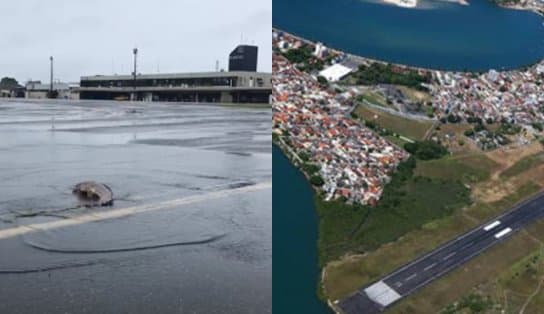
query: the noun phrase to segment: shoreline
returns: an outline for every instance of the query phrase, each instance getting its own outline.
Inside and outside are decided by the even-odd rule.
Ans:
[[[485,73],[491,70],[496,70],[497,72],[520,71],[524,69],[528,69],[534,67],[544,61],[544,55],[537,60],[531,63],[513,68],[503,68],[498,70],[492,68],[484,70],[466,70],[468,71],[451,70],[436,68],[422,67],[418,66],[408,65],[401,63],[390,62],[383,60],[363,56],[350,53],[333,47],[327,46],[332,52],[343,54],[347,57],[360,62],[366,65],[373,63],[376,63],[386,65],[390,65],[404,69],[408,69],[420,71],[435,72],[440,72],[446,74],[464,73],[465,74],[480,74]],[[288,35],[302,42],[302,43],[314,45],[320,41],[302,37],[289,31],[273,26],[272,29],[273,32],[280,32]],[[544,12],[536,15],[540,15],[544,26]],[[519,10],[527,10],[529,9],[521,8]]]
[[[502,8],[516,10],[529,11],[534,13],[544,18],[544,5],[541,9],[535,6],[525,6],[517,4],[506,4],[500,3],[494,0],[491,0],[491,2],[498,6]]]

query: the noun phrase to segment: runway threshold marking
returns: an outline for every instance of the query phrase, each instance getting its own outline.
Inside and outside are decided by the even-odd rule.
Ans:
[[[494,237],[498,239],[507,234],[511,232],[512,230],[512,229],[508,227],[509,228],[506,228],[499,232],[494,235]]]
[[[502,223],[498,220],[497,220],[492,223],[488,225],[483,228],[486,231],[488,231],[496,227]]]
[[[215,191],[203,194],[192,195],[180,198],[153,204],[147,204],[94,213],[90,213],[59,220],[49,222],[24,225],[0,230],[0,239],[4,239],[21,235],[28,233],[84,224],[94,222],[124,217],[140,213],[156,211],[199,202],[217,199],[270,188],[272,187],[272,182],[264,182],[253,185],[227,190]]]
[[[364,293],[373,301],[382,306],[385,307],[393,303],[397,300],[401,298],[401,295],[392,288],[382,281],[379,281],[368,287],[364,289]]]

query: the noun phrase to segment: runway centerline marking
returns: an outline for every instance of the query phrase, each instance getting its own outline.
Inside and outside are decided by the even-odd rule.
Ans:
[[[470,242],[469,244],[465,245],[461,248],[461,252],[462,251],[474,245],[474,242]]]
[[[452,257],[457,253],[455,252],[453,252],[451,253],[445,257],[444,256],[443,260],[447,260]]]
[[[434,265],[435,267],[437,263],[434,263],[424,268],[424,271],[426,271],[434,267]]]
[[[408,281],[416,277],[417,275],[417,273],[415,273],[405,279],[405,281]]]

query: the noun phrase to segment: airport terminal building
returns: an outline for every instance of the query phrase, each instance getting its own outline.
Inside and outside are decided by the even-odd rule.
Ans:
[[[258,52],[258,47],[249,45],[238,45],[229,55],[229,71],[245,71],[256,72],[257,68]]]
[[[81,77],[80,88],[80,99],[123,100],[133,99],[147,101],[211,102],[236,103],[269,103],[271,92],[271,74],[267,73],[236,71],[238,72],[210,72],[167,74],[153,74],[137,75],[135,80],[133,75],[101,76],[103,75]]]
[[[257,72],[258,50],[257,46],[239,45],[229,54],[229,71],[163,74],[155,74],[121,75],[105,76],[101,75],[81,77],[80,86],[80,99],[121,100],[161,101],[196,102],[247,103],[269,103],[272,91],[271,74],[267,73]]]

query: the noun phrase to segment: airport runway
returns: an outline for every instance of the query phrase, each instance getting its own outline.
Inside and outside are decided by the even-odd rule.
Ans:
[[[420,288],[460,266],[492,246],[506,239],[514,233],[536,220],[544,217],[544,193],[541,193],[519,204],[512,209],[480,226],[462,235],[432,251],[403,266],[376,282],[362,288],[348,298],[335,303],[345,314],[367,314],[380,313],[397,301],[413,293]]]

